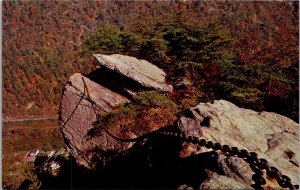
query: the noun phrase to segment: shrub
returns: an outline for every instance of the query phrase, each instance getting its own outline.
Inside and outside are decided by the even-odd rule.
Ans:
[[[100,29],[94,32],[88,36],[84,43],[85,46],[83,50],[81,50],[81,53],[90,55],[91,54],[97,52],[117,53],[123,49],[122,42],[122,38],[120,37],[121,33],[119,29],[115,27],[108,25],[104,24]]]
[[[120,134],[118,135],[123,135],[129,132],[139,135],[144,134],[162,127],[172,124],[175,120],[178,109],[177,105],[173,102],[166,96],[159,92],[155,91],[147,91],[140,95],[133,98],[132,102],[119,107],[112,111],[106,114],[102,115],[102,122],[110,129]]]
[[[164,39],[156,38],[151,38],[153,39],[149,39],[143,42],[140,49],[140,56],[141,56],[150,61],[158,65],[166,67],[167,66],[163,64],[166,63],[171,59],[167,56],[167,48],[166,41],[162,40]]]
[[[120,34],[121,41],[123,48],[124,53],[127,54],[134,55],[138,55],[143,40],[142,40],[141,36],[138,35],[130,32],[124,32]]]
[[[8,167],[4,165],[3,180],[3,188],[6,189],[17,189],[21,188],[22,189],[26,188],[31,189],[38,189],[41,187],[41,183],[38,179],[37,175],[34,172],[34,170],[33,163],[27,163],[23,161],[19,161],[21,162],[15,162],[9,165],[11,167],[7,168],[5,167]],[[11,159],[6,157],[2,160],[4,164],[9,164],[6,162],[11,162],[6,160],[7,159]],[[28,182],[28,186],[23,186]]]

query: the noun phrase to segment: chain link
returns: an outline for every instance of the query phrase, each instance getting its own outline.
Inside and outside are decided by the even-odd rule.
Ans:
[[[197,137],[189,136],[184,133],[171,132],[166,132],[162,131],[164,132],[159,132],[160,135],[176,137],[187,143],[191,143],[196,144],[202,147],[211,148],[215,151],[220,151],[228,156],[237,156],[242,159],[249,163],[250,167],[254,173],[252,179],[254,183],[252,186],[256,189],[263,189],[263,185],[267,183],[263,175],[265,170],[268,177],[276,180],[280,187],[284,188],[288,188],[292,190],[299,189],[299,185],[293,185],[290,178],[286,175],[282,175],[280,171],[275,167],[270,165],[267,160],[261,158],[259,159],[256,152],[249,152],[244,149],[239,150],[237,147],[231,147],[227,145],[222,145],[219,143],[214,143],[205,139],[200,139]]]

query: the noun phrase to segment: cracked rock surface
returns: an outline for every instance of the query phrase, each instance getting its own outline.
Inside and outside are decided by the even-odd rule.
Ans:
[[[124,149],[131,144],[129,143],[125,143],[121,144],[117,142],[111,137],[105,133],[101,133],[95,136],[90,131],[95,128],[96,116],[92,108],[92,104],[94,101],[97,112],[108,112],[118,105],[129,101],[128,99],[96,83],[78,73],[72,75],[68,83],[64,88],[60,103],[59,114],[59,125],[63,133],[66,145],[71,153],[79,164],[91,168],[93,164],[92,160],[101,157],[101,161],[105,163],[105,152],[109,151],[113,154],[120,149]],[[82,77],[84,78],[90,95],[91,100],[89,100],[83,82]]]
[[[196,106],[182,112],[178,120],[178,127],[181,131],[185,131],[190,135],[221,143],[222,145],[226,144],[232,147],[235,146],[241,149],[245,149],[249,151],[255,151],[260,158],[264,158],[270,162],[270,164],[276,167],[285,175],[289,176],[294,184],[299,184],[299,142],[298,135],[299,125],[290,119],[278,114],[270,112],[256,112],[252,110],[240,108],[230,102],[223,100],[215,100],[214,103],[201,103]],[[239,158],[230,157],[228,158],[220,154],[218,161],[218,167],[222,174],[233,179],[240,184],[235,188],[244,187],[240,185],[243,184],[250,186],[252,182],[251,178],[253,173],[251,169],[245,161]],[[214,174],[211,179],[206,180],[202,187],[208,189],[215,187],[228,187],[233,188],[228,183],[220,178],[217,181]],[[185,145],[182,152],[188,151],[193,154],[192,148],[193,144],[189,146]],[[200,152],[205,152],[207,149],[200,148]],[[217,186],[212,183],[219,183]],[[189,154],[184,155],[189,157]]]

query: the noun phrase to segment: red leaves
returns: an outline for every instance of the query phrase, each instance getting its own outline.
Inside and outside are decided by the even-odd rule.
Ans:
[[[290,90],[290,86],[289,85],[284,83],[277,80],[271,80],[273,79],[269,80],[265,88],[264,88],[266,92],[267,97],[268,96],[273,96],[277,97],[286,98],[288,97],[288,93],[287,92],[289,88]]]
[[[204,64],[203,68],[202,71],[203,69],[203,73],[205,77],[206,78],[210,78],[219,76],[219,72],[218,63],[216,62],[212,62]]]

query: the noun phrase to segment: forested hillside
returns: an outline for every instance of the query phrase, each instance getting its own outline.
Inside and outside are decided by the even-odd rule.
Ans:
[[[287,116],[298,121],[298,77],[299,73],[298,64],[298,2],[211,2],[191,1],[179,2],[175,1],[141,2],[106,1],[6,1],[2,3],[3,9],[3,112],[5,117],[49,116],[56,113],[62,88],[69,77],[76,72],[89,73],[95,66],[90,54],[95,53],[118,53],[132,55],[152,62],[165,70],[169,76],[168,83],[174,83],[179,77],[183,77],[191,81],[191,85],[185,90],[177,90],[169,96],[178,104],[183,107],[192,105],[200,101],[207,101],[220,98],[229,100],[240,106],[262,111],[263,110],[273,111]]]

